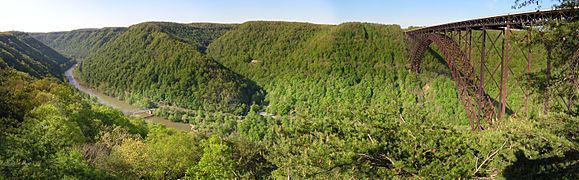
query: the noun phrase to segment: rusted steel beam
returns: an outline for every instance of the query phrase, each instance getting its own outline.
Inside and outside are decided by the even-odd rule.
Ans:
[[[508,92],[507,82],[509,73],[515,75],[509,66],[510,56],[510,43],[511,29],[521,29],[530,30],[526,41],[531,42],[531,31],[534,25],[541,26],[551,21],[570,20],[575,17],[570,15],[576,10],[564,9],[541,11],[504,15],[458,22],[411,30],[406,32],[408,38],[411,45],[411,69],[416,72],[420,72],[420,65],[425,51],[431,43],[436,43],[451,71],[452,76],[457,84],[457,93],[465,108],[472,130],[482,130],[488,125],[494,125],[496,119],[499,125],[505,124]],[[480,46],[474,44],[476,51],[480,50],[481,56],[478,76],[471,62],[471,55],[473,47],[472,40],[472,30],[481,30],[480,38],[482,42]],[[499,106],[497,110],[489,94],[485,93],[485,73],[489,73],[492,81],[500,89],[497,98]],[[547,77],[547,87],[545,95],[543,111],[547,114],[548,108],[550,75],[551,67],[551,49],[548,48]],[[496,66],[489,68],[486,61],[495,52],[501,59]],[[526,60],[527,64],[526,72],[529,74],[532,60],[531,53],[532,47],[528,47]],[[525,111],[528,116],[529,110],[528,104],[529,98],[529,90],[520,88],[525,92]],[[496,39],[488,36],[488,30],[501,30]],[[494,77],[500,66],[500,84]],[[501,51],[497,47],[501,36],[503,41]],[[489,38],[491,47],[487,47],[487,38]],[[518,49],[524,54],[523,49]]]
[[[537,11],[497,16],[463,21],[450,23],[439,25],[416,29],[408,31],[406,32],[410,34],[421,33],[428,33],[439,32],[444,30],[453,29],[466,30],[467,28],[474,29],[481,29],[485,26],[485,29],[498,29],[504,27],[508,24],[513,28],[523,28],[525,24],[529,24],[542,25],[551,21],[558,20],[565,20],[569,19],[576,9],[557,9],[551,10]]]
[[[471,62],[472,46],[472,30],[468,29],[467,30],[467,36],[468,36],[466,48],[467,50],[467,58],[469,62]],[[477,111],[471,110],[469,118],[469,123],[472,131],[476,130],[474,126],[474,120],[479,118],[478,112],[478,108]],[[471,109],[472,103],[471,105],[473,97],[469,96],[467,101],[468,109]],[[472,108],[474,108],[473,106]]]
[[[510,27],[508,23],[504,31],[503,46],[503,55],[501,63],[501,81],[500,94],[501,92],[500,98],[501,104],[500,117],[500,121],[502,122],[506,120],[506,113],[505,115],[506,108],[507,102],[506,104],[507,90],[507,85],[506,85],[509,72],[508,73],[509,52],[509,37]]]
[[[414,47],[412,48],[415,52],[428,47],[429,43],[435,43],[444,57],[444,59],[451,70],[452,77],[457,84],[457,92],[461,101],[465,108],[468,117],[472,124],[471,128],[481,130],[486,126],[480,120],[485,120],[487,125],[493,125],[492,119],[495,117],[496,111],[490,98],[483,92],[485,91],[476,84],[484,81],[478,78],[474,69],[470,62],[466,49],[463,50],[460,45],[467,43],[457,43],[457,41],[452,38],[455,37],[461,41],[463,38],[459,36],[459,32],[446,31],[446,32],[427,34],[420,36],[414,36],[415,40],[411,40],[414,46],[420,45],[424,47]],[[416,61],[414,64],[419,67],[420,62]],[[468,43],[472,46],[472,42]],[[415,57],[419,57],[419,55],[415,55]]]
[[[533,46],[529,45],[527,55],[527,60],[526,73],[529,74],[531,69],[532,57],[532,47]],[[530,93],[529,91],[529,87],[525,87],[525,95],[524,99],[525,107],[525,113],[528,118],[529,116],[529,108],[528,101]],[[530,45],[531,42],[532,36],[532,30],[529,30],[527,36],[527,41]]]
[[[499,101],[499,108],[497,113],[498,115],[498,121],[502,120],[504,115],[501,113],[502,108],[504,107],[502,99],[503,97],[503,92],[505,84],[504,77],[505,71],[504,73],[505,61],[504,57],[505,49],[505,40],[503,37],[501,47],[501,54],[500,67],[499,65],[500,71],[500,81],[498,98],[497,98]]]
[[[485,94],[484,89],[484,69],[486,52],[485,48],[486,44],[486,29],[483,25],[482,32],[482,36],[481,53],[480,72],[480,78],[478,96],[480,100]],[[482,100],[481,102],[479,102],[478,110],[479,114],[482,114],[483,109],[482,108],[483,104]],[[480,122],[481,116],[477,117],[477,127],[478,129],[482,129]]]
[[[426,35],[422,35],[419,34],[415,35],[408,35],[408,38],[410,42],[411,50],[411,60],[410,58],[411,63],[410,67],[413,72],[415,72],[419,73],[420,71],[420,65],[425,52],[431,42],[427,37],[426,39]]]
[[[461,74],[460,79],[457,83],[460,93],[460,97],[464,105],[467,116],[472,130],[475,130],[474,123],[473,121],[476,117],[476,113],[473,108],[471,103],[472,101],[472,96],[469,90],[470,90],[469,85],[473,83],[468,77],[472,76],[472,71],[460,72],[460,68],[458,74]],[[469,32],[464,33],[459,30],[455,30],[455,35],[458,40],[457,43],[459,51],[454,53],[457,59],[461,59],[461,67],[466,67],[466,64],[470,64],[470,52],[468,49],[468,41],[467,37]]]
[[[487,54],[491,54],[491,50],[495,50],[496,53],[499,54],[500,58],[502,59],[504,55],[503,56],[502,51],[499,51],[497,47],[497,44],[499,40],[504,34],[504,32],[502,31],[494,38],[494,42],[492,38],[490,39],[492,49],[490,47],[487,53]],[[497,65],[493,66],[495,67],[493,71],[491,72],[492,71],[487,72],[489,73],[491,78],[497,87],[501,86],[500,85],[495,78],[496,73],[500,66],[501,61],[499,61]],[[495,99],[498,99],[498,97],[495,97]],[[491,70],[489,69],[487,68],[487,70]]]
[[[512,43],[517,46],[512,46],[513,45],[509,44],[509,49],[510,47],[509,53],[510,55],[510,51],[512,51],[515,49],[512,47],[516,47],[516,49],[520,51],[521,55],[523,55],[524,59],[524,64],[528,64],[528,62],[530,58],[530,48],[528,47],[530,43],[529,39],[531,31],[525,31],[528,33],[524,36],[524,40],[519,41],[515,39],[515,41],[509,41],[509,43]],[[526,96],[526,91],[527,91],[524,85],[522,85],[518,79],[512,79],[516,82],[515,83],[521,90],[524,94]],[[511,75],[516,76],[516,75],[511,66],[507,66],[508,70],[508,71]],[[508,33],[514,34],[512,30]],[[511,59],[509,56],[509,60],[513,60],[515,59]],[[523,110],[524,112],[528,112],[524,109]],[[509,107],[508,103],[507,102],[507,107]],[[524,99],[527,98],[527,97],[524,97]]]

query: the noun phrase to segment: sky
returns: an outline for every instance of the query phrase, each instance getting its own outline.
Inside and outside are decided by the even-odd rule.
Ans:
[[[48,32],[55,31],[65,31],[84,28],[125,27],[142,22],[151,21],[167,21],[183,23],[200,22],[231,23],[242,23],[247,21],[262,20],[308,22],[322,24],[339,24],[345,22],[367,22],[385,24],[398,24],[403,27],[412,26],[426,26],[463,20],[530,10],[536,10],[535,6],[522,9],[510,9],[515,0],[0,0],[0,31]],[[553,0],[543,0],[542,8],[551,8]]]

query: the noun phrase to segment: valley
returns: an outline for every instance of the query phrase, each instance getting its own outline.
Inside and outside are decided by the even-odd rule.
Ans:
[[[74,75],[74,70],[76,65],[65,71],[65,75],[69,83],[79,90],[89,95],[97,98],[99,103],[117,109],[121,111],[126,115],[132,115],[137,112],[143,109],[132,105],[131,105],[126,102],[110,96],[108,96],[98,91],[91,88],[86,87],[80,84]],[[149,116],[145,118],[146,122],[150,123],[154,123],[161,124],[167,127],[183,131],[190,131],[191,129],[189,125],[184,123],[179,123],[170,121],[164,118],[153,116]],[[145,113],[139,113],[142,114],[147,114]]]
[[[545,21],[544,14],[560,12],[551,10],[491,17],[495,22],[474,19],[437,26],[418,27],[376,23],[346,21],[333,24],[263,20],[229,23],[141,21],[122,27],[89,28],[54,32],[0,32],[0,179],[528,179],[579,179],[579,98],[578,83],[579,41],[577,16],[562,18],[555,16],[539,28],[524,23]]]

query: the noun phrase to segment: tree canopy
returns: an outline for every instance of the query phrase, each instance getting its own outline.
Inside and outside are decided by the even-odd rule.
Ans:
[[[355,179],[422,178],[444,179],[463,178],[562,178],[577,179],[577,154],[579,150],[579,119],[574,112],[555,107],[547,114],[537,112],[542,103],[540,98],[530,100],[531,114],[512,113],[505,124],[488,131],[471,132],[448,67],[442,63],[436,46],[429,48],[422,64],[423,72],[419,74],[407,70],[408,48],[404,32],[399,26],[364,23],[346,23],[338,25],[322,25],[305,23],[254,21],[235,25],[227,24],[149,22],[134,25],[128,28],[110,28],[32,35],[59,51],[54,50],[25,34],[0,33],[0,173],[0,179],[244,179]],[[191,124],[191,131],[181,131],[147,123],[140,117],[123,115],[120,111],[98,104],[96,100],[59,80],[63,71],[74,62],[59,53],[81,60],[77,70],[82,83],[126,101],[148,107],[155,107],[154,114],[168,119]],[[531,48],[535,61],[528,75],[544,73],[548,57],[543,45],[515,43],[525,35],[514,32],[511,48]],[[521,112],[523,88],[533,85],[517,83],[522,76],[509,79],[506,83],[511,91],[507,101],[514,112]],[[517,73],[524,71],[523,53],[513,52],[510,67]],[[563,69],[570,67],[565,58],[579,56],[558,51],[552,64]],[[558,39],[560,35],[573,32],[575,24],[546,33],[544,37]],[[569,39],[552,45],[560,50],[575,47],[576,38],[566,35]],[[489,55],[488,63],[499,63],[499,55]],[[488,93],[496,93],[497,89],[487,85]],[[541,92],[532,92],[531,97],[541,97]],[[491,35],[501,32],[489,31]]]

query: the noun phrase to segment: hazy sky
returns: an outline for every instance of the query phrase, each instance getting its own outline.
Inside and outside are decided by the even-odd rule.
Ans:
[[[13,30],[31,32],[63,31],[84,28],[92,28],[126,26],[147,21],[168,21],[185,23],[194,22],[206,22],[239,23],[252,20],[265,20],[294,21],[333,24],[354,21],[388,24],[399,24],[404,27],[411,25],[433,25],[447,22],[527,10],[532,10],[536,7],[519,10],[511,10],[514,0],[187,0],[43,0],[1,0],[0,5],[0,31],[8,31]],[[544,8],[551,8],[552,0],[545,0]]]

